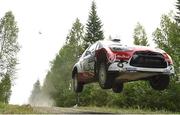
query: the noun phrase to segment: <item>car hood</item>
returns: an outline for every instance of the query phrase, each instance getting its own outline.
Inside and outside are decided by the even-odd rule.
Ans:
[[[129,48],[134,51],[149,51],[161,53],[165,53],[166,52],[158,48],[147,46],[143,46],[133,45],[135,46],[130,46]]]

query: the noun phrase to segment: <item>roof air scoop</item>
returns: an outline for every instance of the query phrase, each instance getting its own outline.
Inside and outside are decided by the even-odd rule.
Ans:
[[[116,38],[115,39],[111,39],[111,41],[116,42],[120,42],[121,40]]]

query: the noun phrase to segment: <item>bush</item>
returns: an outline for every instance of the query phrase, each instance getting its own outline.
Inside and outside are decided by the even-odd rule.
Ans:
[[[119,94],[114,93],[110,90],[103,90],[98,86],[94,84],[92,85],[87,85],[85,89],[80,95],[80,105],[83,106],[90,106],[88,105],[95,106],[105,106],[114,107],[114,106],[122,108],[138,108],[145,109],[158,110],[162,110],[179,111],[180,105],[180,83],[171,82],[169,88],[163,91],[157,91],[152,89],[147,82],[143,81],[135,81],[137,82],[133,82],[127,83],[125,84],[125,88],[123,92]]]

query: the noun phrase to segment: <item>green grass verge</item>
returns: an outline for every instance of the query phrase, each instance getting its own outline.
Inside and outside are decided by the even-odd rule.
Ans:
[[[32,107],[28,105],[21,105],[23,106],[16,105],[12,105],[4,104],[0,103],[0,114],[32,114],[36,112],[34,112]]]
[[[110,107],[101,107],[92,106],[88,107],[78,107],[76,108],[77,113],[86,112],[88,113],[88,110],[91,114],[91,112],[96,113],[114,113],[121,114],[119,113],[124,114],[179,114],[178,112],[174,112],[163,110],[154,110],[146,109],[130,108],[126,108]],[[45,112],[50,113],[54,113],[58,111],[56,109],[59,109],[57,108],[55,108],[50,111],[44,110],[47,109],[43,107],[42,106],[42,111],[40,111],[36,106],[35,108],[37,109],[35,109],[32,107],[28,105],[21,105],[23,106],[16,105],[12,105],[4,104],[0,103],[0,114],[35,114],[39,113],[40,114]],[[64,108],[68,114],[68,110],[66,109],[70,109],[70,111],[72,111],[71,109],[73,108]],[[61,111],[62,108],[59,108],[60,109],[59,111]],[[49,109],[52,109],[50,108],[46,108]],[[55,110],[57,111],[51,111],[54,110]],[[82,111],[83,110],[85,111]]]
[[[130,114],[176,114],[176,112],[174,112],[163,110],[154,110],[146,109],[130,108],[126,108],[110,107],[100,107],[92,106],[90,107],[77,107],[80,109],[89,110],[89,111],[93,110],[95,112],[99,112],[99,113],[103,112],[108,113],[115,113]]]

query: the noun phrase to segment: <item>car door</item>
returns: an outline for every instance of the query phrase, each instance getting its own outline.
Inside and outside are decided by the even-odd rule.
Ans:
[[[95,51],[98,43],[93,44],[91,47],[90,47],[88,51],[89,51],[89,57],[88,55],[87,60],[88,70],[87,71],[92,74],[94,74],[94,70],[95,58]]]
[[[88,50],[87,50],[84,57],[83,58],[82,64],[84,72],[89,72],[90,68],[88,61],[91,56],[91,52]]]
[[[88,53],[88,49],[90,48],[87,48],[82,55],[80,59],[79,60],[81,73],[82,72],[84,73],[87,72],[87,63]]]
[[[93,62],[94,64],[93,60],[94,62],[95,50],[96,44],[91,45],[86,51],[85,51],[81,60],[81,64],[84,72],[92,72],[93,66]]]
[[[97,45],[97,44],[98,43],[94,44],[90,50],[91,54],[90,52],[90,55],[87,60],[88,61],[89,71],[89,72],[94,74],[94,70],[95,60],[95,53]]]
[[[84,78],[86,82],[91,82],[94,78],[94,70],[95,56],[96,43],[94,44],[88,48],[86,50],[83,54],[80,60],[80,64],[83,75]]]

